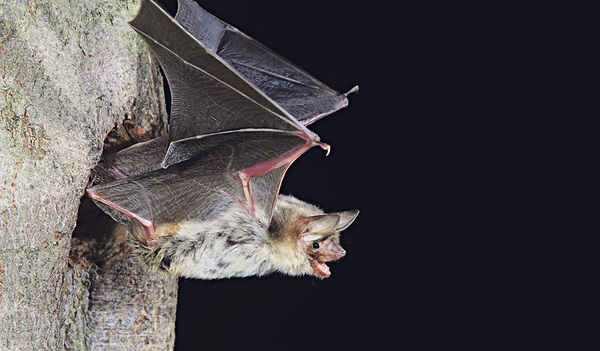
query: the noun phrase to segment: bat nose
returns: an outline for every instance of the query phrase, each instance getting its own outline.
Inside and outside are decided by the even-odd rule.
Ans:
[[[320,256],[320,260],[323,262],[327,262],[334,261],[341,258],[345,256],[346,252],[343,248],[339,247],[332,250],[327,253]]]
[[[340,248],[338,252],[335,253],[335,257],[334,260],[336,260],[345,256],[346,255],[346,251],[342,248]]]

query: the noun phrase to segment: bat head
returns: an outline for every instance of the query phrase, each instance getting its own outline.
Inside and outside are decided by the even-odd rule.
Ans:
[[[340,232],[349,227],[358,215],[359,210],[325,213],[317,207],[288,195],[279,195],[275,207],[269,231],[270,241],[270,261],[277,271],[291,275],[302,275],[307,274],[322,278],[329,277],[331,273],[326,263],[340,258],[345,255],[345,251],[340,245]]]
[[[299,245],[303,250],[310,263],[313,274],[320,277],[328,277],[332,274],[325,262],[334,261],[344,256],[346,252],[341,246],[339,242],[340,232],[348,227],[355,219],[360,211],[352,210],[306,217],[302,217],[299,221],[300,226],[304,228],[299,237]]]

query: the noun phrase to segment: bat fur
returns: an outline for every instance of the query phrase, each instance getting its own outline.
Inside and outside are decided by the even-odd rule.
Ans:
[[[314,274],[313,264],[322,265],[322,274],[316,276],[325,277],[330,274],[324,262],[318,262],[318,258],[309,256],[301,240],[303,228],[296,226],[305,218],[324,215],[324,212],[315,206],[301,201],[291,196],[280,195],[274,210],[272,221],[269,227],[261,219],[252,218],[247,211],[230,211],[217,220],[201,222],[185,222],[177,224],[177,235],[166,235],[161,237],[160,242],[155,248],[143,245],[137,240],[133,240],[134,252],[142,258],[148,266],[155,270],[178,276],[205,279],[213,279],[234,277],[259,276],[275,272],[296,276]],[[336,259],[345,255],[345,251],[339,245],[339,231],[342,226],[346,227],[351,223],[339,223],[327,231],[313,234],[317,237],[309,242],[329,242],[340,251]],[[357,213],[353,213],[349,220],[353,220]]]

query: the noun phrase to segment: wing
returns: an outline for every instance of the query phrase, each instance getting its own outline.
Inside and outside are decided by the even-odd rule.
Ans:
[[[186,30],[208,50],[222,59],[243,77],[304,125],[308,125],[319,119],[349,105],[346,95],[357,90],[357,86],[344,95],[330,88],[307,73],[253,39],[207,12],[194,2],[187,0],[180,0],[177,14],[175,18]]]
[[[152,1],[143,0],[138,15],[129,23],[142,36],[151,47],[159,59],[170,85],[172,97],[172,104],[169,137],[170,144],[166,160],[173,154],[179,154],[181,145],[174,142],[200,135],[250,128],[267,128],[301,133],[303,137],[313,140],[317,137],[271,99],[250,83],[221,58],[213,53],[197,40],[165,11]],[[207,30],[212,30],[213,22],[206,22]],[[171,163],[165,162],[163,166],[168,167]],[[195,26],[203,26],[197,20]]]
[[[158,58],[171,87],[172,103],[168,138],[136,145],[106,158],[116,180],[88,188],[88,195],[102,204],[106,211],[123,224],[131,224],[131,220],[144,226],[148,240],[152,238],[161,224],[176,223],[186,220],[211,220],[233,206],[243,206],[253,215],[264,216],[268,223],[284,172],[296,158],[316,144],[329,151],[328,145],[320,142],[318,136],[303,125],[348,104],[346,97],[332,90],[243,34],[204,11],[191,0],[180,0],[178,14],[175,19],[151,0],[142,0],[140,11],[130,24],[148,43]]]

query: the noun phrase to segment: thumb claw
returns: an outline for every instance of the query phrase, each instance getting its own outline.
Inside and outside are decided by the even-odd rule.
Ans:
[[[330,155],[331,147],[330,145],[325,143],[319,142],[318,144],[322,149],[326,151],[326,156]]]

